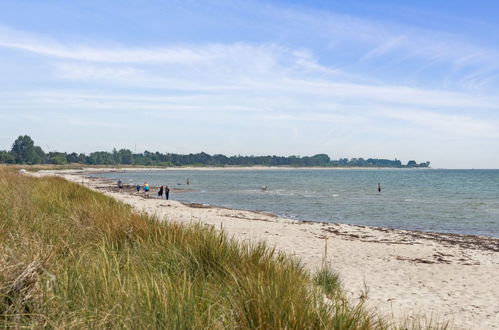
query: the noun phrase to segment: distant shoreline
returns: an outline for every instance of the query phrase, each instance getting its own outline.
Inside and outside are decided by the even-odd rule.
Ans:
[[[111,172],[131,170],[136,171],[156,171],[163,170],[167,171],[184,170],[197,170],[201,171],[220,170],[415,170],[419,171],[424,170],[447,170],[451,171],[464,170],[474,171],[487,170],[499,170],[499,168],[447,168],[425,167],[337,167],[319,167],[315,166],[305,167],[281,166],[239,166],[235,165],[227,166],[180,166],[164,167],[152,166],[126,165],[113,166],[99,165],[92,166],[72,165],[33,165],[11,164],[0,164],[2,166],[22,169],[23,168],[32,171],[52,171],[56,170],[67,171],[81,171]]]
[[[165,167],[133,165],[89,165],[85,164],[69,165],[37,164],[33,165],[21,164],[0,164],[2,166],[19,169],[23,168],[29,171],[55,170],[74,171],[90,171],[103,172],[107,171],[111,172],[127,170],[142,171],[155,171],[164,170],[168,171],[183,170],[198,170],[202,171],[217,170],[419,170],[471,170],[499,170],[499,168],[447,168],[425,167],[358,167],[354,166],[350,167],[346,166],[342,167],[322,166],[324,167],[312,166],[309,167],[305,166],[298,167],[290,166],[240,166],[236,165],[224,166],[171,166]]]
[[[59,170],[67,172],[69,171],[75,173],[89,173],[93,172],[102,173],[108,173],[128,171],[172,171],[185,170],[200,171],[245,170],[388,170],[433,170],[433,168],[394,167],[294,167],[282,166],[284,167],[276,166],[225,166],[227,167],[211,166],[195,167],[191,166],[179,167],[146,167],[142,166],[134,167],[123,167],[89,167],[67,168],[62,167],[60,168],[39,168],[38,171],[50,171]],[[18,165],[17,165],[17,167],[23,167]],[[29,170],[31,168],[25,167]]]

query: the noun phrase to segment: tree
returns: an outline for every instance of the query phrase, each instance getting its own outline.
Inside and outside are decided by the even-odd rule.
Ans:
[[[349,159],[347,158],[340,158],[338,162],[339,165],[341,166],[345,166],[349,163]]]
[[[58,152],[50,152],[47,156],[47,162],[51,164],[62,165],[67,163],[67,157],[66,153]]]
[[[119,155],[119,159],[120,159],[122,164],[126,164],[128,165],[133,163],[133,155],[131,151],[127,149],[120,149],[118,153]]]
[[[35,164],[41,163],[45,163],[46,157],[46,155],[42,148],[38,146],[34,146],[34,158],[32,159],[32,163]]]
[[[430,163],[428,160],[427,162],[421,163],[417,166],[421,167],[429,167]]]
[[[317,154],[310,158],[312,158],[312,165],[317,166],[326,166],[330,164],[330,157],[326,154]]]
[[[15,163],[15,159],[14,155],[10,152],[6,151],[0,151],[0,163],[8,163],[10,164]]]
[[[78,161],[78,156],[74,151],[73,153],[67,154],[66,157],[66,161],[69,163],[77,163]]]
[[[87,158],[87,157],[84,153],[80,153],[78,156],[78,163],[85,164],[83,163],[88,163]]]
[[[16,163],[36,163],[40,155],[36,155],[41,151],[44,152],[39,148],[35,149],[34,142],[28,135],[24,135],[17,138],[13,144],[11,151],[14,156]]]

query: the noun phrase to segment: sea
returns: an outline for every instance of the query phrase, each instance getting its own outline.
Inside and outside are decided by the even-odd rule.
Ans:
[[[171,188],[192,189],[187,192],[170,192],[170,199],[190,203],[195,203],[239,209],[263,211],[284,217],[305,221],[330,222],[403,229],[499,237],[499,170],[395,169],[227,169],[193,170],[179,169],[175,170],[127,171],[96,174],[92,176],[116,180],[120,179],[126,184],[137,185],[146,182],[153,186],[167,185]],[[266,186],[268,190],[262,191],[261,186]],[[381,193],[377,190],[380,183]]]

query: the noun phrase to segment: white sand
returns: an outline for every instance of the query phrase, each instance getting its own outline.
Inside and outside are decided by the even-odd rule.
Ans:
[[[175,221],[184,223],[201,222],[222,230],[239,240],[264,241],[282,251],[300,258],[303,264],[312,271],[317,270],[323,262],[326,243],[327,247],[326,260],[340,273],[346,291],[354,303],[367,290],[366,305],[384,315],[393,316],[397,320],[406,317],[426,316],[438,321],[450,321],[453,329],[499,329],[499,239],[471,236],[426,233],[338,224],[305,223],[254,212],[212,207],[208,208],[191,207],[178,202],[144,198],[138,195],[116,192],[113,185],[106,184],[106,180],[85,178],[76,172],[45,171],[34,175],[56,174],[76,182],[81,183],[131,205],[140,212],[146,212],[166,221]]]

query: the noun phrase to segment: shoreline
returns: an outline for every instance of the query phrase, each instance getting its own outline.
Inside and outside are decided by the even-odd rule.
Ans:
[[[308,224],[349,226],[353,228],[358,228],[359,230],[366,229],[383,232],[396,232],[410,237],[423,238],[447,243],[453,245],[458,245],[466,248],[470,248],[494,251],[499,253],[499,237],[491,236],[443,232],[405,229],[388,227],[342,223],[307,220],[292,218],[286,218],[274,213],[260,210],[242,209],[233,208],[219,205],[191,202],[175,201],[185,206],[193,208],[214,209],[224,209],[224,210],[249,212],[277,218],[284,219],[301,224]],[[105,187],[100,187],[100,191],[116,192],[115,181],[109,178],[93,177],[88,172],[85,177],[92,180],[101,182]],[[155,197],[144,197],[143,193],[137,194],[134,187],[129,185],[124,185],[124,193],[146,199],[151,199],[159,201],[166,201]],[[171,193],[179,193],[196,191],[193,189],[185,189],[173,187],[169,189]],[[160,187],[150,186],[151,188],[156,189]],[[340,231],[336,235],[344,235]],[[126,191],[127,187],[130,191]]]
[[[415,233],[418,235],[449,235],[447,236],[475,239],[499,239],[499,236],[487,235],[482,235],[466,233],[439,231],[435,231],[419,229],[409,229],[358,224],[328,222],[298,218],[289,218],[295,221],[310,223],[324,223],[341,224],[353,226],[373,228],[379,228],[382,230],[394,230],[405,231],[409,233]],[[79,170],[62,170],[65,173],[70,174],[90,176],[93,174],[112,173],[125,173],[126,169],[122,168],[99,168],[93,169],[88,168]],[[196,169],[209,171],[224,170],[224,168],[212,167],[204,168],[172,168],[168,169],[158,168],[151,169],[147,168],[139,168],[137,172],[157,171],[196,170]],[[269,211],[255,210],[243,208],[239,209],[213,204],[205,204],[201,202],[195,204],[201,204],[210,206],[210,207],[259,212],[271,214],[277,217],[283,217],[282,215],[276,214]],[[277,170],[282,169],[278,167],[245,167],[241,168],[231,168],[231,170],[264,170],[268,169]],[[193,189],[181,189],[170,186],[170,191],[174,193],[183,192],[193,192]],[[315,170],[328,169],[319,167],[309,168],[286,168],[289,170],[297,170],[310,169]],[[115,183],[118,178],[114,181],[112,179],[96,177],[100,179],[107,180],[111,187],[114,187]],[[356,168],[359,170],[380,170],[388,168]],[[409,168],[394,168],[398,170],[413,170]],[[418,170],[432,170],[432,168],[423,168]],[[347,168],[335,168],[338,169],[349,169]],[[47,170],[51,173],[53,170]],[[153,188],[160,188],[158,187],[150,187]],[[61,170],[54,170],[60,172]],[[189,202],[184,203],[189,204]]]
[[[102,173],[106,172],[110,173],[117,172],[135,171],[139,172],[146,171],[180,171],[184,170],[195,171],[207,171],[240,170],[244,171],[253,170],[331,170],[435,170],[434,168],[428,167],[424,168],[412,167],[328,167],[321,167],[317,166],[303,167],[277,166],[265,166],[257,165],[255,166],[191,166],[169,167],[150,167],[144,166],[132,167],[88,167],[82,166],[77,168],[63,169],[40,169],[39,172],[48,171],[63,171],[69,173],[82,173],[84,172],[89,174],[96,173]],[[440,168],[436,170],[446,170]]]
[[[278,250],[297,257],[308,270],[315,271],[325,262],[341,275],[346,292],[354,303],[368,290],[367,307],[374,309],[383,315],[394,315],[396,320],[407,316],[430,315],[436,321],[451,320],[453,328],[490,328],[499,327],[499,307],[496,307],[499,288],[495,281],[495,276],[499,271],[499,239],[491,237],[414,231],[353,225],[301,221],[283,218],[263,212],[238,210],[211,206],[196,205],[144,197],[138,194],[116,191],[114,182],[108,179],[85,177],[88,173],[69,171],[44,171],[34,176],[57,175],[89,187],[133,206],[135,210],[157,216],[160,220],[187,223],[198,222],[223,230],[230,236],[238,240],[255,242],[264,241]]]

